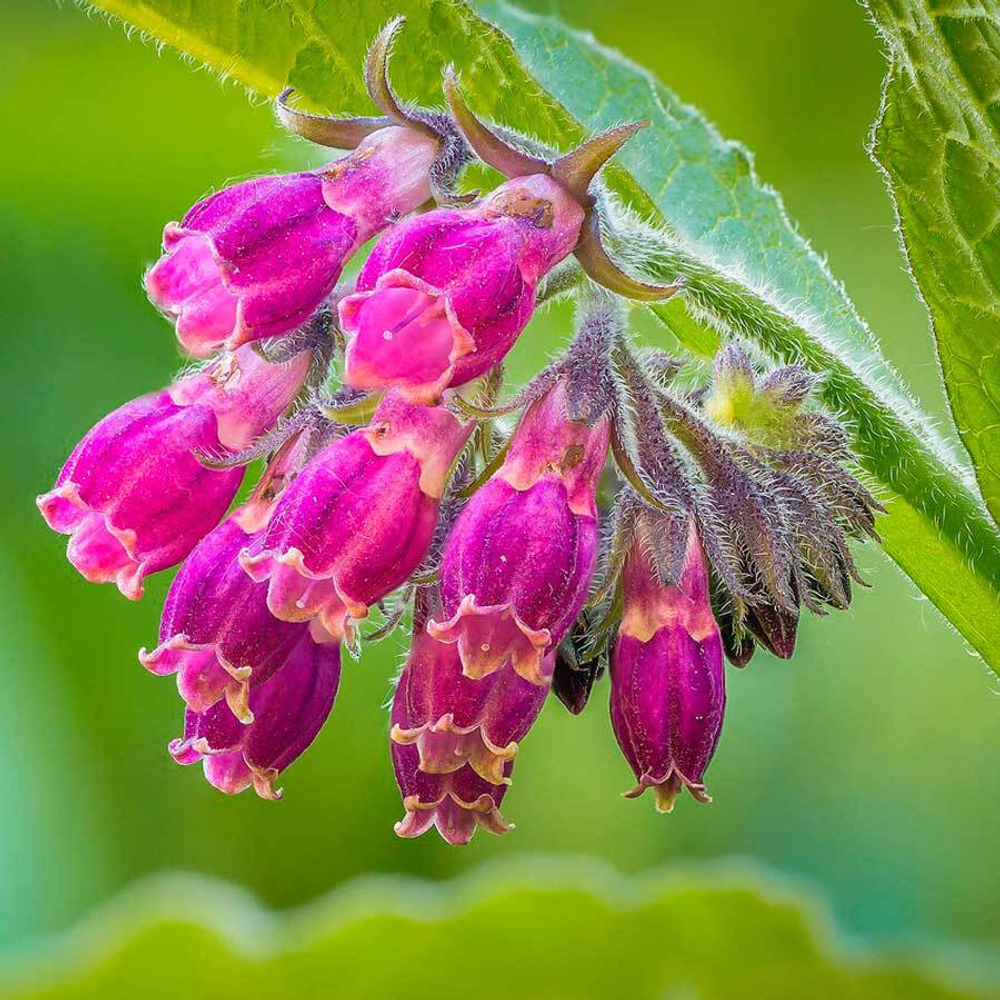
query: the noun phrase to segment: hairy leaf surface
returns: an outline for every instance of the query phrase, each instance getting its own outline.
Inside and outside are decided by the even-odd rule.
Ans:
[[[960,435],[974,463],[981,493],[995,520],[1000,521],[1000,5],[992,0],[929,3],[925,0],[868,0],[868,6],[889,49],[890,69],[884,85],[882,109],[874,132],[872,152],[884,170],[895,203],[911,273],[929,310],[948,397]]]

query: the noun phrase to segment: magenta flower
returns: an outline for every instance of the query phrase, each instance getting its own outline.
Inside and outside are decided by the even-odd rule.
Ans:
[[[710,606],[707,567],[696,529],[690,528],[682,572],[676,584],[664,585],[650,555],[651,540],[644,535],[641,521],[623,572],[624,610],[618,638],[611,660],[611,718],[617,740],[639,784],[625,795],[632,798],[653,787],[658,810],[668,813],[683,786],[699,801],[709,801],[702,778],[716,748],[722,726],[725,701],[723,649],[720,633]]]
[[[262,798],[279,799],[283,792],[275,787],[277,776],[308,748],[326,721],[334,703],[340,678],[340,654],[337,642],[315,642],[308,629],[303,629],[297,642],[278,671],[249,693],[249,718],[241,721],[223,700],[200,712],[190,707],[185,712],[184,736],[169,743],[169,752],[178,763],[189,764],[202,761],[206,780],[226,794],[237,794],[252,785]]]
[[[242,450],[276,421],[301,386],[309,361],[307,352],[285,365],[269,365],[249,347],[220,359],[204,371],[182,378],[170,387],[129,402],[96,424],[76,447],[60,473],[54,489],[38,498],[38,507],[51,529],[70,536],[67,552],[70,561],[89,582],[115,582],[126,598],[140,599],[145,576],[179,563],[217,523],[229,506],[243,478],[243,468],[216,470],[203,465],[198,456]]]
[[[180,694],[194,713],[204,713],[225,695],[231,711],[243,720],[248,716],[247,700],[249,689],[263,683],[284,663],[308,626],[281,621],[272,615],[267,606],[267,587],[251,581],[238,562],[239,553],[255,538],[244,529],[239,514],[234,514],[211,532],[195,547],[171,585],[161,619],[158,646],[151,652],[140,650],[139,661],[156,675],[176,674]]]
[[[273,614],[287,621],[303,621],[318,617],[329,634],[341,638],[354,620],[365,617],[370,606],[404,583],[424,559],[437,523],[439,503],[450,466],[472,431],[444,408],[412,405],[393,392],[382,401],[369,426],[336,441],[314,458],[287,490],[278,505],[258,547],[245,550],[240,559],[254,581],[268,581],[268,604]]]
[[[341,325],[349,340],[344,379],[354,387],[372,389],[399,387],[413,400],[434,401],[446,387],[462,385],[491,369],[507,354],[533,313],[537,281],[576,247],[585,212],[551,177],[541,174],[509,180],[470,210],[440,209],[412,219],[390,230],[379,242],[360,273],[355,293],[339,303]]]
[[[845,467],[852,458],[845,429],[805,400],[817,378],[801,365],[760,374],[748,352],[732,342],[718,356],[710,386],[677,377],[682,363],[657,349],[634,350],[624,302],[664,301],[685,284],[652,285],[623,272],[604,249],[602,233],[634,261],[636,248],[592,182],[605,163],[646,123],[621,123],[550,159],[541,145],[480,121],[462,99],[453,70],[444,73],[445,113],[397,99],[387,69],[402,17],[387,23],[369,49],[363,78],[379,117],[318,116],[291,107],[287,88],[277,100],[277,116],[299,138],[352,153],[320,170],[249,180],[208,197],[164,233],[164,254],[146,275],[147,290],[191,355],[215,360],[105,417],[81,441],[38,506],[50,527],[69,536],[68,558],[88,581],[114,581],[128,598],[141,597],[145,575],[181,563],[164,605],[156,647],[138,658],[155,675],[174,675],[186,708],[183,734],[168,749],[182,765],[201,761],[207,781],[225,792],[279,798],[278,777],[312,743],[332,709],[339,685],[341,644],[355,655],[412,613],[414,634],[392,701],[389,748],[405,814],[394,828],[401,837],[417,837],[434,826],[449,844],[467,844],[480,826],[499,835],[511,829],[500,812],[521,745],[552,689],[574,716],[584,711],[596,683],[610,673],[612,728],[637,781],[630,798],[653,788],[658,809],[669,811],[682,788],[708,802],[704,778],[720,736],[725,702],[723,655],[743,667],[758,645],[790,657],[801,609],[847,608],[859,577],[850,541],[875,537],[879,504]],[[522,387],[505,386],[504,360],[543,297],[574,295],[578,322],[571,345]],[[474,157],[507,179],[482,199],[457,194]],[[387,226],[351,290],[337,285],[346,260]],[[261,458],[267,465],[250,498],[226,517],[248,466]],[[374,603],[386,619],[378,629],[355,629]],[[506,445],[504,416],[519,409],[521,420]],[[597,482],[609,530],[598,531]],[[406,219],[432,198],[443,207]],[[577,264],[550,273],[572,253]]]
[[[506,834],[511,828],[500,813],[500,806],[507,789],[513,766],[512,761],[504,765],[505,783],[491,784],[467,764],[450,773],[428,773],[419,768],[420,755],[416,745],[404,745],[393,742],[391,748],[393,764],[405,811],[404,818],[395,825],[395,831],[401,838],[419,837],[433,825],[447,842],[453,845],[466,845],[480,826],[493,834]]]
[[[597,514],[594,493],[608,448],[608,420],[602,416],[593,428],[567,418],[565,385],[561,382],[529,408],[515,434],[503,466],[473,497],[456,522],[446,545],[441,577],[442,619],[430,622],[428,632],[440,641],[457,644],[466,677],[482,678],[510,663],[518,675],[536,684],[548,684],[546,657],[555,650],[582,609],[595,564],[598,542]]]
[[[410,129],[393,126],[374,131],[350,154],[317,171],[256,178],[227,188],[196,204],[179,223],[170,223],[163,233],[163,255],[146,275],[146,288],[153,303],[176,321],[176,334],[187,353],[205,358],[224,345],[231,349],[253,340],[287,333],[304,323],[332,292],[346,260],[369,238],[400,215],[408,213],[430,197],[428,172],[439,150],[435,139]]]
[[[414,745],[418,749],[420,770],[429,774],[452,774],[467,764],[481,777],[492,785],[507,784],[506,765],[514,760],[520,743],[536,719],[548,692],[548,681],[541,686],[522,679],[508,665],[479,681],[464,676],[457,646],[438,642],[418,628],[412,639],[409,655],[397,686],[392,709],[391,740],[402,746]],[[552,677],[551,657],[542,668],[548,680]]]

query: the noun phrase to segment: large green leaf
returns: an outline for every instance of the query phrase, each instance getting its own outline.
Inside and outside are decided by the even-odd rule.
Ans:
[[[322,0],[102,0],[96,5],[262,93],[273,95],[287,83],[315,108],[344,112],[368,111],[359,76],[366,43],[389,18],[402,12],[409,20],[393,71],[408,99],[439,103],[441,66],[453,61],[462,72],[464,93],[477,111],[563,149],[594,128],[627,118],[646,118],[653,124],[623,152],[621,164],[608,171],[608,185],[633,214],[650,224],[632,247],[643,267],[661,277],[684,273],[689,282],[683,300],[653,309],[687,348],[699,356],[709,355],[723,333],[745,336],[779,359],[801,361],[824,375],[824,399],[850,422],[860,463],[880,486],[890,513],[879,522],[886,550],[985,659],[1000,671],[1000,537],[978,498],[944,454],[932,431],[883,359],[844,292],[786,218],[778,196],[756,179],[746,151],[723,140],[701,116],[648,74],[553,19],[527,15],[501,0]]]
[[[1000,4],[992,0],[867,0],[869,8],[888,47],[891,61],[871,150],[885,172],[896,207],[911,272],[930,313],[950,405],[961,437],[973,460],[982,495],[995,520],[1000,521]]]
[[[467,995],[483,1000],[628,997],[641,1000],[671,997],[839,1000],[942,1000],[988,996],[972,985],[950,985],[912,963],[849,952],[834,943],[828,924],[813,903],[750,874],[705,871],[625,880],[589,864],[540,861],[509,866],[444,887],[392,878],[368,879],[296,914],[279,917],[264,911],[240,892],[190,876],[163,876],[134,890],[81,928],[63,953],[43,952],[4,978],[0,1000],[81,1000],[116,997],[173,1000],[307,1000],[429,998]]]

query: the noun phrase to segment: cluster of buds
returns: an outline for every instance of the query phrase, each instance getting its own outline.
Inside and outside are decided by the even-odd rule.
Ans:
[[[858,576],[847,543],[875,535],[876,500],[845,467],[852,457],[840,426],[808,403],[815,379],[796,365],[761,374],[744,348],[732,343],[718,355],[710,385],[680,390],[674,377],[681,366],[660,352],[638,351],[628,337],[626,303],[668,298],[683,285],[654,286],[622,272],[604,251],[597,173],[642,123],[620,126],[552,159],[478,120],[464,102],[453,73],[445,74],[446,113],[403,105],[390,87],[387,64],[398,18],[373,43],[364,75],[381,117],[323,118],[293,110],[282,93],[277,116],[295,135],[350,152],[319,170],[251,180],[220,191],[165,228],[162,257],[145,275],[149,297],[174,325],[181,348],[196,362],[167,388],[127,403],[99,422],[76,447],[39,507],[51,529],[69,535],[68,560],[88,581],[114,583],[130,600],[142,597],[144,576],[180,565],[166,598],[157,645],[138,658],[153,675],[175,675],[185,710],[183,734],[168,745],[179,764],[201,762],[208,782],[231,795],[252,786],[262,798],[279,798],[278,776],[311,745],[334,707],[342,658],[411,620],[411,644],[392,702],[388,741],[405,812],[396,833],[412,838],[434,826],[451,843],[466,843],[480,826],[499,834],[510,829],[500,810],[520,748],[551,690],[576,715],[607,668],[613,730],[637,781],[630,797],[652,787],[659,808],[669,810],[682,788],[708,802],[704,776],[720,737],[725,701],[724,658],[744,667],[759,644],[781,658],[792,655],[800,609],[846,608]],[[566,352],[502,405],[503,359],[527,326],[557,265],[571,279],[548,284],[578,296],[578,328]],[[457,193],[462,170],[477,158],[507,178],[486,196]],[[346,261],[384,229],[352,285],[338,284]],[[231,510],[249,464],[263,458],[266,468],[248,500]],[[361,628],[373,608],[384,622]]]

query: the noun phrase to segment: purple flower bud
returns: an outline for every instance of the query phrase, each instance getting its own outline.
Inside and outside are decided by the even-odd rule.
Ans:
[[[98,422],[76,447],[63,468],[52,491],[37,498],[38,507],[51,529],[70,536],[67,552],[70,561],[89,582],[115,582],[126,598],[140,599],[145,576],[179,563],[217,523],[229,506],[243,478],[243,468],[213,470],[202,464],[197,456],[244,449],[285,410],[302,383],[309,361],[307,352],[285,365],[269,365],[249,347],[223,357],[204,371],[181,379],[170,387],[129,402]]]
[[[405,816],[393,829],[402,838],[417,838],[434,825],[445,840],[452,845],[463,845],[469,842],[479,826],[494,834],[505,834],[511,829],[502,816],[500,808],[513,768],[513,762],[507,762],[504,767],[505,783],[491,784],[467,765],[447,774],[430,774],[420,769],[420,756],[417,746],[392,742],[391,751],[396,778],[403,800]]]
[[[605,673],[606,658],[592,649],[597,622],[589,621],[585,611],[576,622],[555,653],[552,684],[553,693],[571,714],[578,715],[582,713],[589,701],[595,684]]]
[[[176,319],[176,333],[186,352],[204,358],[225,344],[231,348],[261,338],[283,334],[301,325],[331,293],[345,262],[357,248],[399,215],[408,213],[430,197],[428,172],[439,147],[435,140],[409,129],[392,126],[373,133],[350,154],[318,171],[256,178],[227,188],[195,205],[180,222],[167,225],[163,240],[164,255],[146,275],[146,289],[155,306]]]
[[[681,578],[676,585],[664,585],[655,566],[640,522],[623,572],[624,610],[618,638],[611,660],[611,717],[617,740],[639,784],[625,795],[638,797],[648,786],[655,789],[657,809],[669,812],[679,791],[685,786],[698,801],[710,802],[702,778],[715,750],[722,727],[725,698],[722,640],[711,610],[706,562],[696,530],[690,528]]]
[[[798,623],[798,609],[792,610],[773,604],[761,604],[746,607],[746,627],[758,641],[774,655],[784,659],[790,659],[794,653]]]
[[[369,426],[334,442],[310,462],[281,498],[258,548],[245,550],[240,560],[254,581],[268,581],[268,604],[273,614],[287,621],[304,621],[318,616],[328,633],[340,639],[352,620],[365,617],[368,607],[404,583],[425,557],[437,523],[439,503],[450,466],[473,428],[461,425],[445,408],[412,405],[393,393],[384,398]]]
[[[235,514],[207,535],[192,552],[171,584],[161,619],[158,646],[151,652],[140,650],[139,661],[157,675],[177,674],[179,693],[195,713],[204,713],[224,695],[232,712],[246,719],[248,689],[266,681],[286,660],[308,626],[280,621],[267,608],[267,587],[253,582],[238,563],[238,554],[254,540],[244,529],[239,514]]]
[[[552,674],[543,667],[581,611],[595,564],[598,541],[597,515],[594,491],[605,460],[608,443],[608,420],[604,416],[592,427],[568,419],[564,386],[562,381],[529,408],[516,431],[503,466],[473,497],[457,520],[446,545],[441,577],[442,617],[429,623],[428,632],[442,642],[457,643],[466,677],[483,678],[509,662],[519,675],[536,684],[547,684]]]
[[[202,760],[206,780],[226,794],[237,794],[252,785],[262,798],[279,799],[283,792],[274,786],[278,775],[301,755],[313,741],[325,722],[334,704],[340,677],[339,643],[314,641],[308,629],[304,629],[282,667],[264,683],[249,692],[249,721],[241,722],[223,700],[202,712],[188,708],[185,715],[184,737],[170,742],[169,751],[178,763],[189,764]]]
[[[349,340],[344,379],[355,388],[402,388],[411,399],[433,402],[446,387],[462,385],[486,372],[505,356],[533,314],[537,281],[572,251],[578,240],[584,212],[557,182],[542,174],[509,180],[471,210],[438,209],[394,227],[379,242],[360,273],[355,293],[339,303],[341,325]]]
[[[508,665],[479,681],[464,677],[457,646],[436,641],[422,630],[417,630],[393,700],[391,737],[394,743],[418,748],[420,770],[429,774],[452,774],[467,764],[480,776],[493,786],[507,783],[506,764],[514,760],[520,742],[535,721],[548,692],[548,683],[537,685],[518,677]],[[542,669],[550,679],[552,664],[550,657]]]

